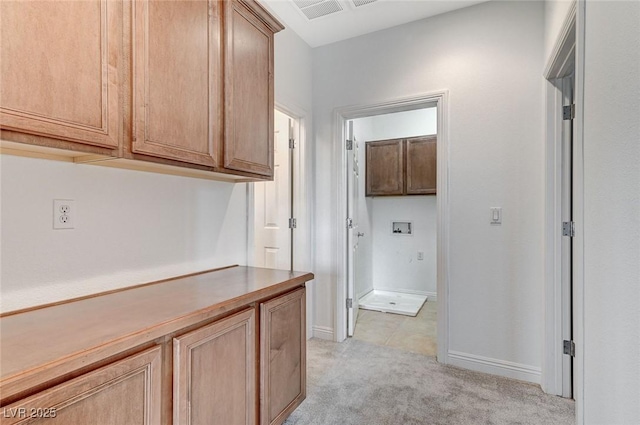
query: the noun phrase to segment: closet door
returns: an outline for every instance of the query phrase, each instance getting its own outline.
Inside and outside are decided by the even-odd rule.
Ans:
[[[218,166],[217,154],[222,132],[221,6],[223,2],[211,0],[170,1],[162,0],[139,0],[134,3],[134,80],[135,91],[132,152],[207,166]]]
[[[73,149],[77,143],[109,148],[117,147],[120,139],[119,117],[118,69],[121,65],[122,2],[109,0],[86,0],[82,1],[0,1],[0,121],[2,128],[68,142],[48,141],[45,145]]]

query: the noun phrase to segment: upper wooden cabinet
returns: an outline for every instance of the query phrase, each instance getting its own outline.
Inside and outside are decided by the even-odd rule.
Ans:
[[[86,146],[117,148],[121,142],[120,123],[121,117],[120,80],[122,33],[122,2],[110,0],[87,1],[0,1],[0,65],[0,127],[16,133],[14,140],[39,145],[82,150]],[[23,136],[39,135],[41,138]],[[4,139],[12,137],[3,134]]]
[[[425,137],[419,137],[406,140],[406,194],[410,195],[414,194],[418,195],[425,194],[435,194],[437,186],[437,140],[436,136],[429,136]]]
[[[437,137],[433,135],[403,139],[396,139],[370,142],[366,142],[366,196],[388,196],[436,194],[437,182]]]
[[[225,61],[225,123],[224,168],[257,174],[269,177],[273,176],[274,147],[273,143],[274,127],[274,81],[273,74],[274,64],[273,57],[274,33],[283,28],[254,2],[233,0],[225,2],[225,26],[226,30]]]
[[[151,0],[88,0],[84,1],[1,1],[1,59],[0,126],[3,140],[99,155],[103,157],[84,157],[87,162],[112,158],[112,164],[133,168],[142,161],[195,169],[199,172],[224,173],[228,179],[263,180],[273,178],[274,60],[274,33],[284,28],[255,0],[197,0],[181,1]],[[160,170],[157,164],[137,168]]]
[[[218,165],[218,150],[222,137],[223,83],[221,42],[222,36],[222,3],[213,0],[187,1],[141,0],[134,2],[133,27],[133,77],[134,87],[132,152],[197,164],[214,167]]]
[[[403,179],[404,172],[403,159],[403,140],[387,140],[366,143],[365,153],[366,153],[366,196],[389,195],[402,195],[404,190]]]

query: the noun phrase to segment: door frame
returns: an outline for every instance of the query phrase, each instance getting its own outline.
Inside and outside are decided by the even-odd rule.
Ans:
[[[583,229],[584,205],[583,197],[584,179],[583,142],[584,80],[584,37],[585,1],[574,1],[571,5],[544,71],[546,97],[545,118],[546,126],[545,185],[545,266],[543,363],[541,386],[545,392],[562,396],[562,310],[569,307],[562,304],[561,281],[561,257],[562,221],[561,217],[562,171],[561,165],[562,133],[563,122],[561,115],[563,101],[562,78],[571,72],[569,67],[574,66],[575,84],[574,98],[575,114],[573,125],[573,206],[573,217],[576,227],[576,235],[573,239],[572,266],[573,272],[573,338],[575,345],[573,376],[574,398],[576,402],[576,423],[583,423],[584,373],[584,237]]]
[[[294,214],[297,220],[297,226],[294,232],[294,245],[296,249],[294,259],[294,269],[300,271],[315,270],[314,261],[313,218],[312,213],[313,197],[311,173],[312,168],[310,150],[307,142],[310,138],[311,125],[308,111],[291,103],[286,104],[275,101],[275,109],[297,120],[299,128],[299,138],[296,142],[295,157],[293,173],[296,183],[294,187]],[[254,184],[249,182],[246,186],[247,206],[247,239],[246,243],[247,265],[253,266],[255,262],[253,247],[255,239],[254,226],[255,217]],[[313,281],[308,281],[306,285],[307,338],[311,338],[314,319],[314,302],[315,294]]]
[[[345,125],[348,120],[372,116],[433,107],[437,107],[438,138],[437,143],[437,299],[438,306],[437,321],[437,360],[442,363],[448,363],[449,322],[448,293],[449,259],[449,136],[449,98],[448,89],[414,96],[394,99],[366,105],[360,105],[336,108],[333,114],[334,129],[333,146],[333,169],[337,171],[335,197],[336,208],[335,213],[339,219],[335,231],[335,262],[337,266],[335,308],[335,340],[340,343],[347,338],[347,317],[346,300],[348,295],[347,266],[347,238],[346,183],[347,179],[346,164],[347,158]]]

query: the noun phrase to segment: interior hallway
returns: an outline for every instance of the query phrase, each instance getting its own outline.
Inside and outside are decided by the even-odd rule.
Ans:
[[[434,358],[386,346],[374,344],[352,338],[342,343],[313,339],[308,341],[307,376],[307,398],[284,423],[288,425],[415,425],[419,424],[438,425],[478,425],[482,424],[505,425],[510,424],[552,425],[575,424],[574,401],[546,394],[536,385],[442,365],[436,362]]]
[[[365,342],[392,347],[419,354],[435,357],[437,350],[437,301],[428,300],[415,317],[360,309],[353,338]]]

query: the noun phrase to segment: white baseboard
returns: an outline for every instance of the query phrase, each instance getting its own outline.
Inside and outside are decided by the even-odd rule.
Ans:
[[[507,361],[454,351],[448,351],[448,364],[459,367],[475,371],[492,374],[537,384],[541,383],[541,368]]]
[[[379,287],[374,289],[375,290],[394,292],[416,295],[422,295],[427,296],[429,301],[437,301],[437,292],[424,291],[405,289],[391,288],[383,287]]]
[[[326,340],[334,341],[334,332],[332,328],[321,326],[314,326],[313,329],[313,337],[321,339]]]
[[[357,298],[360,299],[361,299],[368,294],[373,291],[373,288],[368,288],[368,289],[358,294],[357,293]]]

